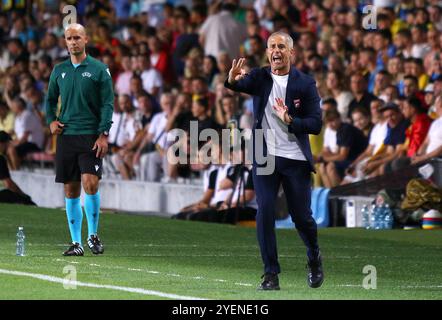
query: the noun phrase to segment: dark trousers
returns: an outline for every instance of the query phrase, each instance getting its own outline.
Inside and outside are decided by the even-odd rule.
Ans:
[[[281,182],[286,196],[289,213],[292,219],[295,224],[299,234],[307,248],[307,255],[309,259],[314,259],[317,255],[319,251],[317,240],[317,226],[315,221],[312,216],[312,212],[310,207],[311,199],[311,184],[310,167],[308,161],[300,161],[279,157],[275,157],[275,169],[273,173],[269,175],[256,175],[256,166],[253,167],[253,180],[257,198],[258,208],[256,219],[257,235],[264,267],[264,273],[280,273],[280,266],[278,260],[275,230],[275,214],[276,198]]]

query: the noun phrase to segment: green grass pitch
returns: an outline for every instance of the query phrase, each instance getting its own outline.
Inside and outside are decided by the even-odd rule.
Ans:
[[[40,208],[8,205],[0,205],[0,299],[173,299],[183,297],[191,297],[207,299],[434,299],[442,299],[442,230],[411,230],[370,231],[358,229],[332,228],[319,230],[319,239],[324,261],[325,281],[321,289],[309,289],[306,282],[306,260],[305,249],[295,230],[277,230],[278,245],[281,268],[280,281],[281,290],[273,292],[260,292],[256,290],[263,270],[254,228],[173,220],[164,218],[105,213],[100,217],[100,235],[105,247],[105,255],[94,257],[86,247],[84,257],[66,258],[61,255],[69,240],[65,211]],[[96,287],[78,285],[75,289],[65,289],[62,283],[34,277],[49,276],[53,279],[63,279],[68,275],[62,272],[66,266],[75,266],[78,282],[90,284]],[[16,230],[20,224],[24,226],[26,237],[26,257],[15,257]],[[363,284],[365,276],[363,269],[367,264],[376,267],[376,289],[364,289]],[[84,239],[87,229],[84,217],[83,231]],[[131,289],[125,291],[120,287],[144,289],[140,291]]]

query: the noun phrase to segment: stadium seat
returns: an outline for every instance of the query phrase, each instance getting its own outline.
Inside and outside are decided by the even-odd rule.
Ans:
[[[318,228],[323,228],[328,227],[329,223],[328,197],[330,190],[331,189],[325,188],[315,188],[312,190],[311,205],[311,209],[315,220],[317,224]],[[295,224],[292,222],[290,214],[286,218],[279,220],[275,220],[275,227],[280,229],[295,228]]]
[[[313,213],[313,216],[319,228],[328,227],[329,223],[328,197],[330,189],[326,188],[315,188],[312,192],[311,208]]]

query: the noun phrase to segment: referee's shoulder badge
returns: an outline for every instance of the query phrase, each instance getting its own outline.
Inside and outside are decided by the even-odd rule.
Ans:
[[[109,68],[106,68],[106,71],[109,75],[110,77],[111,75]]]
[[[66,74],[64,71],[61,75],[63,79],[64,79],[64,78]]]

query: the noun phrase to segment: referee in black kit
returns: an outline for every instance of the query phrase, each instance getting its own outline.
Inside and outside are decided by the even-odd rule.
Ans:
[[[65,40],[70,54],[70,58],[54,67],[50,77],[46,106],[47,122],[53,135],[57,135],[56,158],[56,182],[64,184],[66,210],[72,242],[68,249],[62,254],[66,256],[84,256],[81,230],[83,214],[80,202],[81,184],[85,191],[84,205],[88,224],[88,233],[87,244],[93,254],[102,254],[104,250],[103,246],[97,234],[100,210],[100,196],[98,189],[102,171],[102,158],[106,155],[108,148],[107,136],[111,126],[114,100],[112,79],[108,67],[99,61],[86,54],[85,47],[88,40],[84,27],[79,24],[69,24],[65,30]],[[61,97],[61,111],[57,117],[57,105]]]
[[[256,218],[258,239],[264,267],[263,280],[258,290],[279,290],[279,280],[280,266],[278,261],[275,229],[275,202],[281,182],[285,193],[290,214],[307,249],[308,274],[307,279],[309,287],[316,288],[321,286],[324,278],[321,257],[317,239],[317,226],[310,209],[311,195],[311,173],[314,169],[312,155],[308,138],[308,134],[319,134],[322,126],[320,104],[320,100],[314,80],[291,66],[291,58],[294,53],[293,40],[287,33],[275,32],[269,38],[267,44],[267,56],[271,67],[255,68],[248,74],[242,69],[245,59],[233,60],[225,86],[235,91],[253,95],[254,126],[253,133],[256,138],[256,129],[263,129],[265,141],[262,146],[265,155],[274,157],[275,169],[269,174],[257,174],[256,149],[254,157],[253,176],[258,205],[258,210]]]

